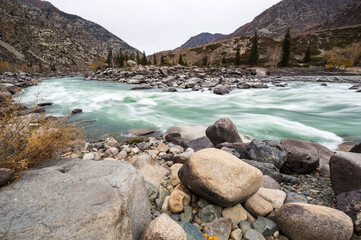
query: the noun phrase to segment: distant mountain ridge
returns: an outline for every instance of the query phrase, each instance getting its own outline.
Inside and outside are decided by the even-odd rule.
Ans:
[[[127,52],[133,52],[138,50],[130,46],[125,42],[99,25],[77,16],[65,13],[61,11],[48,2],[35,0],[0,0],[0,60],[10,62],[36,64],[45,69],[55,66],[59,69],[68,70],[80,70],[89,69],[91,63],[107,56],[107,50],[109,47],[116,51],[120,49]]]
[[[323,23],[315,27],[315,29],[324,29],[335,28],[352,26],[361,24],[361,1],[359,0],[351,0],[350,2],[345,5],[337,12],[332,15]]]
[[[192,37],[185,43],[180,47],[178,48],[186,48],[195,47],[195,46],[207,44],[220,37],[224,35],[219,33],[213,34],[206,32],[205,32],[198,35]]]
[[[346,4],[353,0],[284,0],[276,4],[259,15],[251,22],[244,25],[239,28],[234,32],[232,34],[223,36],[212,41],[214,42],[241,36],[252,36],[257,31],[260,36],[278,39],[282,38],[287,30],[290,26],[292,35],[296,35],[301,33],[308,29],[316,26],[326,21],[329,17],[331,15],[337,12]]]

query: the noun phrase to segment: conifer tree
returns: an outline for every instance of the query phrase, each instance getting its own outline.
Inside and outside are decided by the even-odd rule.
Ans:
[[[240,51],[240,47],[241,46],[237,45],[236,54],[234,62],[235,65],[238,66],[241,64],[241,58]]]
[[[283,41],[282,50],[282,56],[281,60],[279,64],[279,66],[283,67],[287,67],[289,65],[291,45],[291,39],[290,28],[288,28],[287,33],[286,33]]]
[[[117,56],[116,61],[116,62],[118,66],[119,67],[123,67],[124,65],[124,56],[122,50],[123,49],[120,49]]]
[[[311,62],[311,55],[310,46],[309,44],[305,54],[303,61],[304,63],[308,63]]]
[[[208,56],[205,56],[202,61],[202,65],[205,66],[209,65],[208,64]]]
[[[222,59],[222,64],[225,64],[226,63],[226,59],[224,55]]]
[[[156,65],[157,65],[156,53],[154,53],[153,58],[153,64]]]
[[[145,52],[146,51],[143,51],[143,55],[141,60],[141,64],[144,66],[148,64],[147,58]]]
[[[139,64],[141,64],[141,60],[139,54],[139,52],[136,52],[136,62]]]
[[[250,55],[248,61],[249,64],[252,65],[257,65],[259,60],[259,56],[258,43],[258,36],[256,31],[255,34],[252,40],[252,45]]]
[[[165,65],[165,60],[163,54],[161,57],[161,63],[160,63],[162,66]]]
[[[182,55],[180,52],[179,58],[179,62],[178,62],[180,65],[184,65],[183,58],[182,59]]]
[[[106,62],[108,65],[109,66],[111,66],[113,61],[113,56],[112,49],[110,48],[108,48],[108,53],[107,57]]]

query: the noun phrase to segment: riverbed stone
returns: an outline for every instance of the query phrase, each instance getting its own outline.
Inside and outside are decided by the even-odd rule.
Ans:
[[[202,136],[204,137],[199,138],[189,141],[186,143],[188,148],[191,148],[196,152],[203,149],[208,148],[212,148],[213,146],[212,142],[211,142],[207,136]]]
[[[289,203],[280,208],[276,213],[276,221],[285,235],[291,239],[298,240],[330,240],[351,239],[353,232],[353,224],[351,218],[344,213],[338,210],[326,207],[300,203]]]
[[[257,194],[254,195],[245,201],[244,206],[247,211],[251,214],[256,217],[261,216],[265,216],[272,212],[273,211],[273,207],[271,203],[267,201]]]
[[[169,208],[170,209],[172,213],[179,213],[183,212],[185,206],[189,206],[191,198],[191,194],[190,191],[181,184],[179,184],[172,192],[170,195],[168,202]]]
[[[132,135],[141,136],[148,135],[153,133],[157,131],[156,129],[149,128],[145,128],[143,129],[131,129],[127,132],[134,134]]]
[[[172,165],[170,168],[171,175],[170,176],[170,181],[173,186],[177,186],[180,182],[180,180],[178,176],[178,173],[180,169],[183,165],[184,164],[175,163],[177,164]]]
[[[280,229],[278,225],[273,221],[267,218],[266,218],[259,216],[256,222],[252,224],[252,226],[257,232],[261,233],[264,237],[268,237],[273,236],[275,232],[280,231]]]
[[[232,207],[226,208],[222,210],[222,215],[223,217],[227,217],[231,219],[233,224],[236,225],[237,225],[242,221],[248,220],[247,219],[247,213],[246,211],[241,204],[238,204]]]
[[[179,133],[181,136],[181,140],[185,141],[186,142],[199,138],[203,137],[205,136],[205,132],[207,128],[203,126],[195,126],[181,125],[177,125],[167,130],[165,134],[165,138],[166,138],[168,134],[175,133]]]
[[[357,153],[361,153],[361,143],[358,144],[352,147],[353,148],[349,151],[352,152]]]
[[[108,149],[107,149],[105,153],[106,156],[110,157],[114,157],[118,155],[119,151],[116,147],[112,147]]]
[[[361,189],[357,189],[359,190],[356,190],[344,193],[340,193],[337,197],[337,208],[345,213],[355,222],[357,219],[357,215],[361,213]]]
[[[329,168],[329,161],[333,154],[334,153],[324,146],[320,144],[302,140],[290,139],[282,139],[281,144],[287,152],[287,160],[281,171],[288,174],[298,173],[302,174],[309,173],[315,170],[320,165],[320,171],[322,175],[330,175]]]
[[[209,205],[203,208],[199,211],[198,216],[202,221],[206,222],[210,222],[214,221],[214,220],[222,217],[221,211],[222,213],[222,208],[218,206],[213,205]]]
[[[94,160],[95,158],[95,153],[91,152],[92,153],[88,153],[84,154],[83,159],[84,160],[88,161],[89,160]]]
[[[273,164],[279,169],[283,166],[287,159],[287,155],[286,152],[281,145],[277,142],[270,140],[266,140],[262,141],[255,139],[249,144],[247,151],[248,156],[253,160],[256,161],[265,163],[269,163]]]
[[[139,239],[151,219],[150,207],[142,176],[129,163],[110,161],[83,161],[79,159],[51,159],[33,169],[23,172],[18,180],[0,189],[0,235],[6,239],[36,239],[40,237],[44,239]]]
[[[132,164],[144,177],[145,180],[151,183],[156,187],[159,187],[159,184],[163,181],[165,174],[169,174],[169,170],[168,170],[162,166],[158,165],[152,158],[151,156],[147,155],[140,155]]]
[[[231,232],[231,233],[230,237],[235,240],[242,240],[243,235],[242,234],[242,230],[238,228],[234,230]]]
[[[185,206],[184,208],[184,212],[180,214],[180,218],[181,222],[191,222],[193,219],[193,208],[189,206]]]
[[[330,161],[330,165],[331,181],[332,187],[336,195],[337,195],[343,192],[347,192],[355,190],[361,189],[361,154],[357,153],[345,152],[336,152],[332,157]]]
[[[186,233],[180,225],[178,224],[167,215],[166,214],[162,214],[162,215],[158,217],[150,223],[143,234],[141,238],[141,240],[187,240],[187,236]]]
[[[192,148],[188,148],[182,153],[174,155],[173,160],[175,163],[179,163],[183,164],[190,159],[190,157],[194,154],[194,150]]]
[[[286,198],[286,193],[280,190],[263,188],[260,188],[257,193],[258,195],[267,201],[271,203],[274,209],[278,209],[283,206],[284,202]]]
[[[182,223],[178,223],[183,229],[186,233],[187,237],[187,240],[204,240],[204,237],[201,231],[194,225],[190,223],[186,222],[180,222]]]
[[[281,185],[275,180],[271,177],[267,175],[264,175],[263,178],[263,182],[262,186],[263,188],[276,189],[280,190],[281,189]]]
[[[126,151],[123,150],[121,151],[120,152],[117,156],[117,158],[121,160],[125,160],[126,159],[128,155]]]
[[[229,118],[222,118],[217,121],[212,125],[207,128],[206,133],[207,136],[213,144],[215,146],[219,145],[219,144],[227,142],[230,143],[242,142],[242,140],[240,137],[236,127],[233,123]]]
[[[264,175],[268,175],[274,179],[279,183],[283,181],[283,177],[278,168],[273,164],[269,163],[265,163],[259,162],[252,160],[243,159],[241,160],[254,167],[255,167],[261,171]]]
[[[218,95],[224,95],[229,94],[232,90],[232,88],[228,85],[218,84],[220,85],[215,86],[213,90],[214,93]]]
[[[182,183],[193,192],[223,207],[229,207],[244,201],[258,191],[262,184],[263,178],[261,171],[249,165],[230,154],[221,150],[211,148],[198,151],[187,161],[179,171],[178,175]]]
[[[157,151],[162,152],[166,152],[170,149],[169,148],[166,144],[162,143],[160,143],[156,149]]]
[[[253,229],[249,229],[244,235],[243,239],[246,240],[265,240],[265,239],[262,234]]]
[[[231,149],[234,149],[239,155],[239,157],[237,158],[243,159],[247,159],[248,157],[247,152],[248,146],[249,144],[241,142],[234,143],[230,143],[227,142],[223,143],[222,143],[216,146],[216,148],[221,149],[224,147]]]
[[[15,171],[11,169],[5,168],[0,168],[0,187],[1,187],[7,184],[11,179],[14,175]]]
[[[231,219],[227,218],[219,218],[210,223],[209,222],[205,228],[204,227],[203,233],[208,235],[208,237],[215,237],[215,236],[220,240],[228,240],[230,235],[232,226],[232,222]]]

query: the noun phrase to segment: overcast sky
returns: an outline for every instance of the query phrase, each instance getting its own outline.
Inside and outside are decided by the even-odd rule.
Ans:
[[[220,33],[229,34],[244,24],[253,20],[253,18],[281,0],[169,0],[60,0],[47,0],[62,11],[76,15],[99,24],[134,47],[149,54],[178,47],[188,40],[190,37],[203,32]]]

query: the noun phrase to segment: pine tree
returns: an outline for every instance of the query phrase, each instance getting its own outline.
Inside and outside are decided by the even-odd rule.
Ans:
[[[160,63],[162,66],[165,65],[165,60],[163,54],[161,57],[161,63]]]
[[[288,28],[287,33],[285,35],[282,48],[282,56],[281,60],[279,64],[279,66],[283,67],[287,67],[289,64],[290,57],[291,39],[290,28]]]
[[[225,64],[227,61],[224,55],[222,59],[222,64]]]
[[[141,64],[144,66],[148,64],[147,58],[145,52],[146,51],[143,51],[143,55],[141,60]]]
[[[153,58],[153,64],[156,65],[157,65],[156,53],[154,53]]]
[[[236,54],[234,62],[235,65],[238,66],[241,64],[241,58],[240,51],[240,47],[241,46],[237,45]]]
[[[311,56],[310,45],[309,45],[306,51],[303,61],[304,63],[308,63],[311,62]]]
[[[180,65],[184,65],[183,58],[182,59],[182,55],[180,52],[179,58],[179,62],[178,62]]]
[[[202,61],[202,65],[205,66],[209,65],[208,64],[208,58],[209,57],[205,56]]]
[[[136,61],[139,65],[141,62],[141,58],[140,60],[139,52],[136,52]]]
[[[255,34],[252,40],[252,45],[250,55],[248,61],[249,64],[252,65],[257,65],[259,60],[259,56],[258,43],[258,36],[256,31]]]
[[[110,48],[108,48],[108,53],[107,57],[106,62],[110,68],[111,64],[112,66],[113,60],[113,56],[112,49]]]
[[[116,62],[118,66],[119,67],[123,67],[124,65],[124,56],[122,52],[122,49],[120,49],[117,56],[116,61]]]

